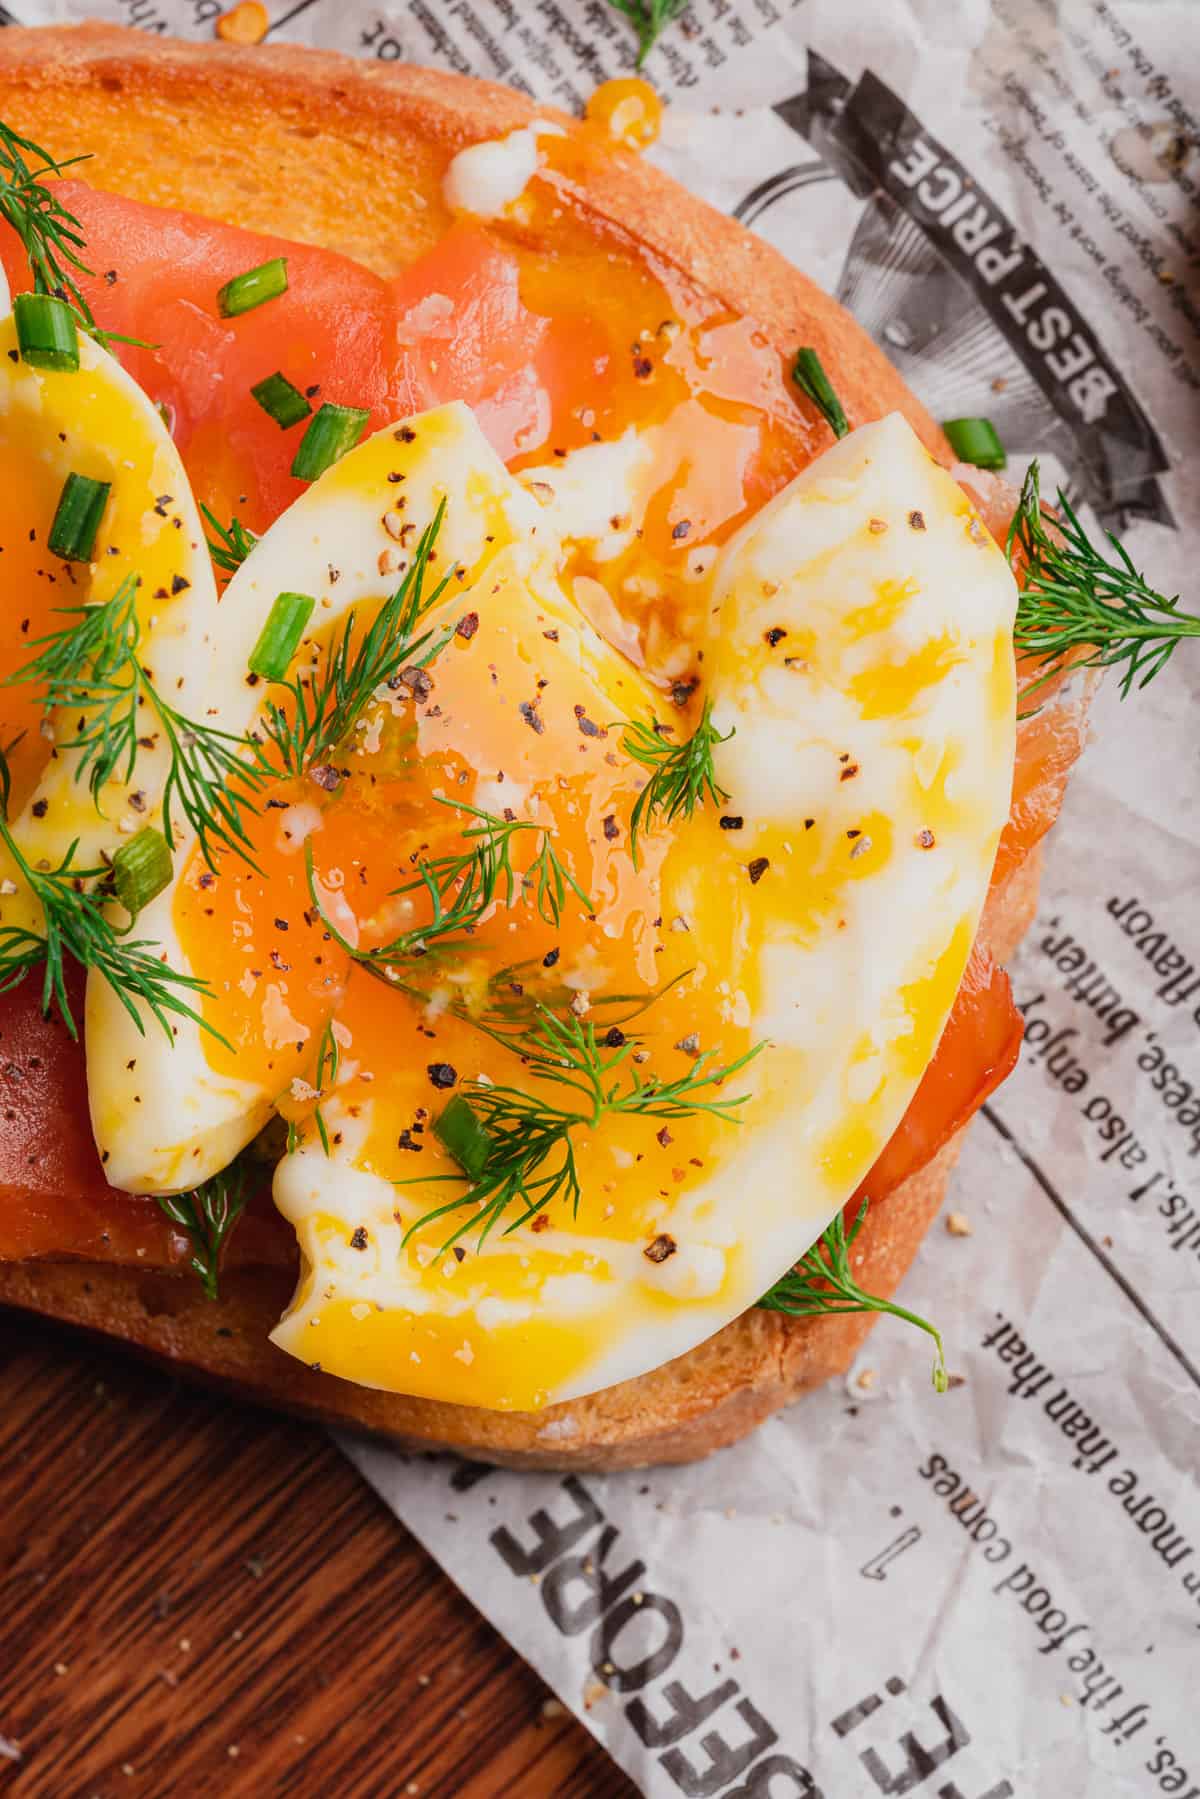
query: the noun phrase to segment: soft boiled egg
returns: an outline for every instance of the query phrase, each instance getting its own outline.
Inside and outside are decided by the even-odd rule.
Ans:
[[[143,917],[176,965],[208,977],[207,1034],[181,1024],[176,1045],[138,1040],[98,983],[88,993],[89,1084],[96,1134],[119,1183],[167,1191],[211,1174],[278,1108],[292,1136],[274,1176],[275,1201],[298,1233],[302,1275],[273,1341],[308,1364],[367,1385],[493,1408],[531,1410],[631,1377],[685,1351],[747,1308],[808,1248],[872,1166],[910,1101],[949,1014],[975,933],[1009,799],[1014,745],[1013,576],[962,492],[897,416],[848,435],[753,518],[706,573],[711,631],[686,650],[703,688],[679,709],[603,640],[564,588],[576,557],[562,494],[525,493],[490,452],[468,413],[451,406],[381,434],[337,463],[265,536],[227,592],[220,702],[251,725],[263,695],[247,685],[246,656],[278,592],[299,591],[320,601],[299,659],[318,668],[350,606],[370,616],[441,499],[447,503],[435,567],[456,572],[430,623],[448,636],[437,657],[378,692],[336,755],[265,796],[253,834],[256,863],[179,858],[174,884]],[[628,752],[622,720],[654,721],[666,743],[696,731],[705,695],[713,704],[715,781],[728,797],[644,830],[635,863],[629,826],[647,771]],[[506,837],[509,869],[478,922],[440,948],[428,881],[477,845],[481,813]],[[474,1185],[446,1109],[467,1104],[478,1119],[513,1119],[526,1190]]]
[[[11,601],[0,614],[0,708],[11,781],[7,818],[24,857],[33,866],[56,868],[75,844],[72,867],[88,868],[159,814],[168,761],[166,745],[147,723],[131,779],[122,767],[94,798],[71,743],[89,721],[78,707],[45,714],[38,682],[10,679],[38,656],[39,640],[78,623],[81,608],[102,605],[135,580],[140,660],[152,669],[156,687],[181,713],[210,706],[217,600],[211,565],[196,507],[175,446],[155,406],[108,352],[80,333],[78,370],[33,368],[20,357],[12,314],[0,318],[0,562]],[[73,474],[108,488],[94,541],[85,560],[68,559],[51,551],[49,540],[64,487]],[[41,910],[5,849],[0,845],[0,925],[41,932]]]

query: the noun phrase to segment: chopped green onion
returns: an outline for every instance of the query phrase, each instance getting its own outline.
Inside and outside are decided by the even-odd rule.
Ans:
[[[292,476],[309,481],[314,481],[358,442],[369,416],[368,410],[325,402],[314,416],[299,445],[291,470]]]
[[[251,673],[269,681],[278,682],[283,680],[315,605],[313,597],[293,592],[281,592],[277,597],[250,656],[248,665]]]
[[[22,293],[14,298],[13,309],[21,358],[31,366],[70,372],[77,371],[80,363],[78,333],[75,316],[65,302],[45,293]]]
[[[230,280],[219,289],[217,297],[218,310],[223,317],[237,317],[281,295],[288,290],[287,261],[285,257],[277,257]]]
[[[112,871],[117,900],[133,918],[154,898],[170,884],[173,870],[171,853],[163,833],[147,825],[117,850],[112,859]]]
[[[433,1128],[435,1134],[448,1152],[472,1179],[478,1179],[487,1161],[492,1145],[490,1134],[464,1096],[457,1095],[451,1099],[435,1122]]]
[[[825,372],[815,349],[804,347],[797,352],[792,373],[793,379],[803,392],[820,410],[837,438],[845,436],[850,428],[845,412]]]
[[[980,417],[966,417],[943,421],[943,430],[959,460],[982,469],[1001,470],[1007,466],[1007,456],[999,435],[990,420]]]
[[[72,471],[64,484],[47,540],[47,546],[51,554],[67,561],[89,562],[92,557],[98,530],[111,488],[111,483],[97,481]]]
[[[279,371],[250,387],[252,396],[268,415],[284,430],[291,428],[311,413],[311,407],[306,397]]]

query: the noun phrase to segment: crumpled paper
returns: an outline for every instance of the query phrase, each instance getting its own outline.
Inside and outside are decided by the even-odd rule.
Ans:
[[[1200,648],[1187,645],[1146,695],[1122,704],[1110,680],[1049,852],[1038,919],[1011,973],[1027,1027],[1023,1063],[974,1125],[947,1203],[902,1293],[945,1330],[955,1382],[945,1398],[931,1393],[927,1341],[884,1319],[848,1377],[778,1416],[742,1445],[692,1468],[588,1478],[509,1474],[347,1441],[346,1451],[397,1514],[648,1794],[825,1799],[1200,1796],[1200,1726],[1194,1701],[1200,1608],[1200,1306],[1200,767],[1196,746]],[[1184,452],[1198,440],[1200,292],[1200,45],[1192,0],[891,0],[695,0],[651,55],[646,71],[672,101],[655,158],[690,187],[751,225],[834,291],[878,337],[937,416],[988,414],[1000,427],[1018,477],[1031,456],[1148,565],[1154,584],[1194,605],[1198,482]],[[604,0],[399,0],[390,7],[270,0],[271,37],[497,77],[568,108],[633,62],[632,31]],[[21,23],[93,16],[189,36],[211,36],[218,0],[24,0]]]

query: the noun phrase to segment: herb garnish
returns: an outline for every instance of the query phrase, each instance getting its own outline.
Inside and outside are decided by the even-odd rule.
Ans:
[[[707,699],[698,728],[689,739],[673,744],[667,734],[671,728],[656,721],[623,721],[615,728],[623,730],[622,750],[651,773],[634,806],[630,822],[629,848],[635,869],[638,865],[638,834],[652,828],[660,814],[668,824],[680,816],[688,818],[706,797],[719,805],[729,798],[728,792],[717,783],[713,761],[713,746],[729,741],[735,730],[720,734],[711,723],[712,701]]]
[[[938,1392],[945,1392],[949,1384],[941,1335],[931,1323],[903,1307],[865,1292],[855,1279],[851,1264],[851,1251],[867,1216],[868,1202],[865,1198],[852,1225],[847,1231],[844,1213],[840,1209],[820,1239],[811,1247],[807,1254],[758,1301],[759,1307],[797,1317],[813,1317],[866,1312],[887,1313],[911,1323],[929,1335],[937,1347],[931,1382]]]
[[[838,439],[848,435],[850,428],[844,409],[826,373],[816,350],[810,347],[803,347],[796,352],[791,375],[796,384],[821,413]]]
[[[252,864],[243,813],[255,811],[253,798],[266,776],[243,756],[247,740],[181,714],[160,695],[138,659],[140,628],[135,605],[140,577],[130,574],[107,603],[62,609],[74,622],[33,642],[38,654],[7,680],[41,684],[45,711],[64,708],[78,715],[76,733],[60,747],[76,752],[75,779],[85,778],[98,808],[106,784],[116,776],[128,783],[152,714],[170,755],[162,799],[162,830],[169,846],[175,848],[174,805],[192,828],[206,862],[213,868],[215,844],[222,843]]]
[[[145,1026],[134,1000],[143,1001],[172,1041],[171,1016],[184,1016],[203,1026],[205,1022],[183,996],[208,994],[205,981],[173,970],[163,962],[159,945],[149,940],[128,940],[132,923],[122,932],[106,917],[104,908],[112,893],[106,885],[110,871],[103,865],[83,866],[76,863],[77,842],[71,845],[56,868],[34,867],[23,854],[9,826],[10,771],[6,757],[0,751],[0,837],[21,877],[26,881],[44,916],[44,936],[16,924],[0,924],[0,992],[8,991],[44,962],[41,1005],[46,1016],[55,1003],[72,1039],[79,1035],[65,989],[65,963],[67,956],[103,977],[142,1034]]]
[[[431,916],[427,921],[404,929],[386,944],[369,950],[359,949],[345,939],[323,909],[317,887],[310,837],[304,846],[311,901],[336,942],[352,958],[376,972],[389,970],[392,966],[436,951],[443,952],[463,948],[492,906],[499,901],[511,908],[519,888],[531,890],[534,907],[546,923],[558,926],[569,887],[589,914],[593,903],[559,859],[549,831],[533,822],[501,817],[465,803],[442,799],[437,803],[464,814],[472,821],[461,832],[467,848],[419,862],[415,877],[391,892],[393,897],[424,891],[430,900]],[[511,860],[514,840],[530,832],[540,835],[540,846],[528,869],[519,874]]]
[[[336,1083],[340,1067],[341,1053],[332,1019],[327,1019],[322,1032],[315,1075],[315,1085],[321,1098]],[[327,1157],[332,1153],[328,1130],[319,1099],[313,1115],[324,1153]]]
[[[62,205],[54,189],[44,184],[44,176],[62,177],[68,169],[90,159],[86,154],[58,161],[44,149],[0,121],[0,214],[18,235],[34,278],[34,292],[60,296],[71,308],[83,329],[103,346],[115,342],[139,346],[142,341],[101,330],[73,272],[87,274],[93,272],[80,255],[85,242],[80,221]]]
[[[235,516],[228,527],[224,527],[210,509],[202,501],[199,508],[207,524],[217,536],[205,536],[214,567],[229,575],[236,573],[258,541],[258,537]]]
[[[713,1066],[713,1051],[698,1055],[686,1073],[673,1081],[645,1080],[631,1060],[636,1046],[628,1039],[610,1051],[591,1023],[538,1006],[536,1024],[518,1040],[527,1075],[573,1094],[574,1103],[556,1104],[514,1087],[464,1081],[450,1106],[468,1109],[483,1136],[482,1155],[472,1157],[471,1171],[456,1175],[428,1176],[418,1183],[463,1183],[466,1190],[420,1217],[406,1232],[405,1240],[431,1221],[466,1207],[471,1212],[446,1241],[445,1249],[478,1226],[480,1244],[514,1205],[520,1209],[504,1228],[506,1235],[534,1217],[557,1198],[565,1198],[576,1213],[582,1196],[572,1135],[577,1129],[592,1130],[605,1115],[634,1115],[674,1122],[704,1113],[733,1122],[750,1096],[699,1097],[746,1067],[765,1046],[761,1042],[727,1065]]]
[[[631,22],[637,35],[639,50],[635,67],[641,69],[662,32],[683,13],[689,0],[609,0],[612,6]]]
[[[189,1265],[200,1281],[209,1300],[217,1300],[221,1253],[247,1204],[250,1171],[245,1158],[241,1157],[194,1189],[174,1195],[155,1195],[156,1202],[168,1220],[185,1231],[193,1247]]]
[[[1120,667],[1120,697],[1146,685],[1165,666],[1180,639],[1200,636],[1200,617],[1178,611],[1179,596],[1168,599],[1150,587],[1113,534],[1105,533],[1117,559],[1111,560],[1092,544],[1064,492],[1058,489],[1056,531],[1048,531],[1041,506],[1039,465],[1035,460],[1027,472],[1005,545],[1010,561],[1016,548],[1022,551],[1027,562],[1014,632],[1017,653],[1039,659],[1044,669],[1027,694],[1070,667]]]
[[[355,612],[349,613],[337,639],[316,671],[309,670],[281,684],[292,697],[290,713],[270,699],[261,728],[265,741],[259,744],[259,760],[269,773],[300,774],[344,743],[377,689],[392,680],[406,663],[423,669],[453,637],[452,628],[436,636],[432,630],[416,635],[420,622],[441,597],[455,573],[452,567],[428,594],[425,590],[426,575],[446,510],[443,499],[431,524],[423,532],[411,564],[395,592],[386,600],[370,626],[355,644]]]

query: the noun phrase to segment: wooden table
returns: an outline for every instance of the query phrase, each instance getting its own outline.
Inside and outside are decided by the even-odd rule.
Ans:
[[[445,1577],[318,1431],[183,1387],[164,1374],[13,1315],[0,1314],[0,1789],[3,1799],[185,1799],[276,1794],[316,1799],[437,1795],[452,1799],[630,1799],[635,1789]]]

